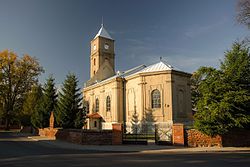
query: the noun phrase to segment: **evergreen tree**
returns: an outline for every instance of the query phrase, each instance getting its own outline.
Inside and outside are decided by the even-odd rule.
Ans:
[[[21,121],[22,125],[27,126],[33,125],[32,124],[36,119],[38,123],[42,121],[39,117],[34,117],[34,114],[35,116],[37,112],[38,114],[37,107],[37,106],[41,104],[42,100],[42,98],[43,94],[42,89],[40,85],[34,85],[31,89],[31,91],[27,93],[24,103],[22,109],[23,107],[21,114]],[[32,120],[31,119],[32,117]]]
[[[140,130],[139,127],[139,121],[138,114],[136,112],[136,110],[132,116],[131,124],[132,124],[131,128],[132,132],[132,134],[138,134]]]
[[[76,118],[74,122],[75,122],[75,123],[74,127],[78,129],[80,129],[84,126],[86,118],[86,106],[85,108],[84,105],[82,109],[79,109],[78,113],[76,114]]]
[[[42,116],[43,120],[42,123],[42,127],[47,127],[49,126],[49,122],[50,114],[53,110],[54,112],[57,105],[57,95],[54,80],[54,79],[51,74],[44,85],[44,92],[43,101],[40,108],[42,111]]]
[[[250,121],[250,57],[248,48],[247,48],[240,43],[234,43],[232,49],[226,52],[224,60],[221,64],[220,69],[218,70],[211,68],[202,67],[195,73],[195,77],[201,80],[195,83],[200,83],[194,86],[198,87],[196,90],[197,98],[194,105],[197,110],[195,116],[195,127],[201,131],[209,135],[213,136],[219,134],[223,134],[234,128],[244,128],[249,127]]]
[[[154,124],[155,120],[153,115],[153,111],[151,110],[146,110],[143,117],[141,121],[141,132],[144,133],[149,133],[149,134],[154,132],[155,129]]]
[[[44,97],[42,88],[40,85],[34,89],[35,93],[33,93],[37,95],[35,97],[36,99],[37,100],[33,102],[36,103],[32,106],[34,107],[33,110],[31,117],[31,123],[33,127],[38,128],[42,128],[43,126],[42,127],[43,119],[43,99]]]
[[[81,105],[82,100],[80,90],[77,86],[78,81],[75,75],[73,74],[68,74],[63,84],[62,92],[59,93],[59,99],[57,111],[56,113],[57,121],[64,128],[78,128],[82,126],[83,120],[82,119],[84,115],[83,114],[83,110],[80,108],[82,104]]]

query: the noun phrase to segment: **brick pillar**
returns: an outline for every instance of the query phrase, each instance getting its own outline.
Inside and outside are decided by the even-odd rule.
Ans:
[[[173,129],[172,127],[173,131],[172,137],[173,139],[173,145],[178,146],[184,146],[184,125],[179,123],[177,124],[173,124]]]
[[[122,143],[123,128],[122,124],[118,123],[114,123],[113,125],[112,123],[112,145],[121,145]]]

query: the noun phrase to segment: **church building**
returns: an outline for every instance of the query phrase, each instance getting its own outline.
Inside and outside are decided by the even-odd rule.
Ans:
[[[131,128],[133,123],[139,124],[143,122],[154,125],[157,124],[166,124],[171,125],[174,123],[181,123],[188,124],[192,123],[191,95],[190,86],[190,80],[191,74],[182,71],[168,64],[166,61],[162,60],[150,65],[140,65],[126,71],[115,71],[115,51],[114,40],[102,25],[99,31],[91,42],[90,65],[90,78],[85,84],[83,91],[83,97],[87,107],[87,129],[99,130],[104,129],[111,129],[113,123],[121,123],[127,127],[126,131],[132,131]]]

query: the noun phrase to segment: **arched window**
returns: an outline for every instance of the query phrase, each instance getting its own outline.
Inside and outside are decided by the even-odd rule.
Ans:
[[[151,96],[152,104],[152,108],[161,108],[161,98],[160,91],[157,89],[156,89],[152,91]]]
[[[94,65],[96,65],[96,59],[94,57]]]
[[[96,104],[95,103],[96,106],[95,111],[98,112],[99,112],[99,99],[97,97],[95,102]]]
[[[96,72],[95,71],[94,69],[94,76]]]
[[[106,111],[110,111],[111,107],[110,108],[111,104],[110,96],[107,96],[106,101]]]
[[[85,108],[86,113],[89,113],[89,103],[90,102],[86,101],[84,106]]]
[[[94,126],[96,129],[97,125],[97,121],[94,121]]]

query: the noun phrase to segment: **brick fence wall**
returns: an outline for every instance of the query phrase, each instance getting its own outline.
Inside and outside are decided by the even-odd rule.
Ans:
[[[9,129],[13,130],[14,128],[14,130],[17,129],[17,130],[21,129],[21,126],[19,125],[10,125]],[[0,130],[5,130],[6,129],[6,125],[0,125]]]
[[[210,147],[214,146],[225,147],[243,147],[250,146],[250,130],[242,129],[236,129],[232,130],[226,134],[220,136],[218,135],[214,137],[213,137],[206,135],[199,131],[194,129],[188,129],[190,130],[185,130],[185,144],[190,147]]]
[[[178,146],[184,146],[184,125],[182,124],[173,124],[172,129],[172,139],[173,145]]]
[[[57,139],[66,141],[79,144],[88,145],[111,145],[112,143],[112,130],[108,130],[96,131],[90,130],[72,129],[59,129],[55,136],[56,138]]]
[[[41,136],[54,137],[57,139],[66,141],[79,144],[88,145],[118,145],[122,144],[122,132],[123,134],[122,128],[122,124],[117,123],[112,125],[112,130],[104,130],[98,131],[94,130],[74,129],[63,129],[49,128],[39,129],[39,135]]]
[[[226,134],[222,136],[222,145],[226,147],[232,146],[237,147],[243,147],[250,146],[250,130],[242,129],[235,129]]]
[[[112,124],[112,144],[115,145],[121,145],[122,143],[123,132],[123,128],[122,124],[118,124],[118,123],[116,124]]]
[[[206,147],[217,146],[221,147],[222,145],[222,138],[220,136],[212,137],[209,136],[204,134],[199,131],[194,129],[189,129],[191,130],[185,130],[185,144],[190,147]]]

